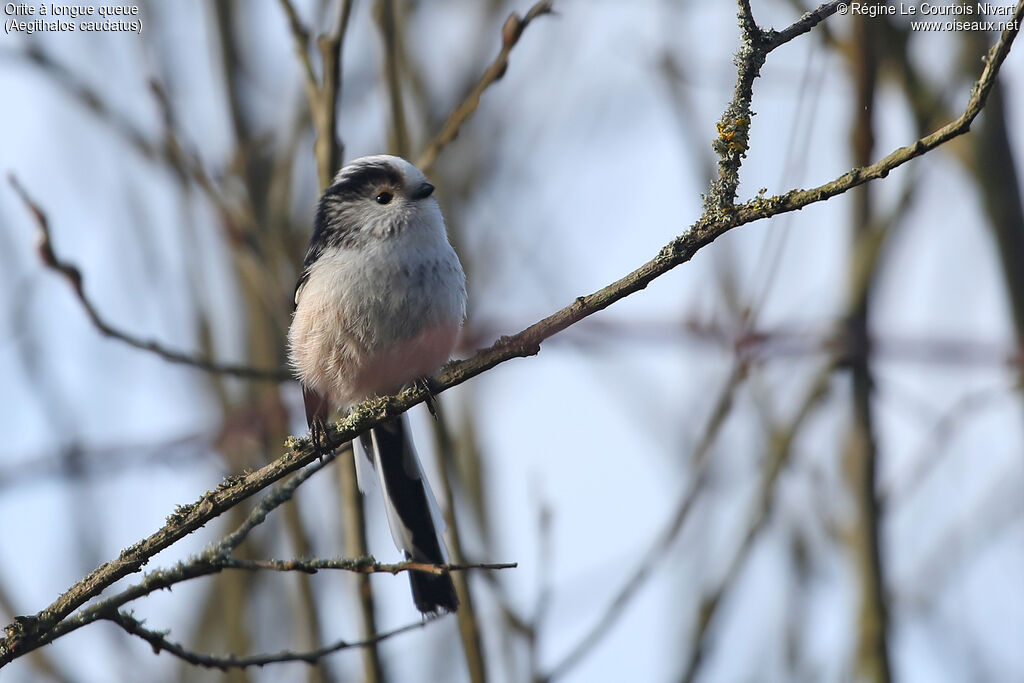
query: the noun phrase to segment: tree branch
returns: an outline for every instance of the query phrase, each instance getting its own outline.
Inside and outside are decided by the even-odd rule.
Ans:
[[[641,561],[608,605],[603,613],[562,659],[551,668],[549,673],[538,680],[549,683],[565,675],[596,647],[615,624],[618,617],[650,576],[658,564],[669,557],[669,549],[672,543],[680,534],[706,482],[708,471],[707,456],[732,408],[737,391],[746,378],[748,369],[743,362],[736,364],[715,400],[709,419],[694,452],[691,479],[680,499],[671,518],[658,535]]]
[[[796,22],[782,31],[777,31],[770,29],[764,32],[767,48],[769,52],[803,34],[808,32],[823,20],[834,14],[842,3],[841,0],[824,3],[814,10],[807,12]]]
[[[109,618],[128,603],[183,582],[219,573],[225,570],[247,570],[296,571],[315,574],[319,569],[332,569],[348,571],[360,574],[385,573],[395,574],[415,570],[437,574],[447,571],[463,571],[471,569],[499,570],[517,567],[517,563],[485,564],[481,563],[437,565],[417,562],[406,562],[390,564],[378,563],[371,557],[358,558],[271,560],[241,560],[230,555],[248,536],[255,527],[263,523],[271,512],[292,498],[298,487],[337,458],[339,454],[335,450],[295,475],[263,497],[238,528],[198,555],[168,568],[151,571],[139,582],[116,594],[98,602],[61,621],[37,645],[42,645],[98,620]],[[25,623],[23,618],[15,623]]]
[[[470,116],[475,112],[486,89],[504,76],[508,66],[510,54],[528,25],[539,16],[552,13],[553,0],[540,0],[533,5],[523,17],[514,12],[510,14],[502,28],[502,45],[498,55],[486,69],[478,82],[460,105],[454,109],[437,135],[427,146],[416,161],[416,165],[425,173],[434,165],[442,149],[456,138],[461,127]]]
[[[410,624],[357,641],[340,640],[318,649],[304,652],[283,651],[275,654],[265,654],[239,657],[235,655],[217,656],[198,653],[187,649],[180,644],[167,639],[168,632],[158,632],[145,628],[142,623],[131,615],[123,612],[113,612],[102,617],[116,624],[130,634],[140,637],[151,645],[155,654],[165,651],[193,665],[223,670],[252,667],[262,667],[269,664],[301,661],[311,665],[327,655],[346,649],[372,646],[384,640],[409,631],[422,628],[439,617],[426,617],[422,621]]]
[[[47,217],[38,204],[32,200],[13,173],[8,173],[8,181],[35,220],[39,231],[37,246],[40,258],[44,265],[59,274],[70,284],[91,322],[101,334],[118,340],[138,349],[150,352],[169,362],[191,366],[207,372],[229,375],[248,379],[281,382],[292,378],[286,370],[268,370],[233,364],[224,364],[171,349],[156,341],[144,339],[118,329],[108,323],[101,315],[84,291],[84,278],[76,266],[59,258],[54,251]]]
[[[377,563],[372,556],[362,558],[340,558],[326,559],[320,558],[281,560],[244,560],[229,558],[223,563],[223,568],[254,570],[267,570],[281,572],[297,571],[312,574],[325,569],[340,570],[363,574],[380,573],[389,573],[393,575],[404,572],[417,571],[438,575],[451,571],[462,571],[474,569],[491,570],[513,569],[518,567],[518,563],[456,563],[436,564],[412,561],[393,563]]]

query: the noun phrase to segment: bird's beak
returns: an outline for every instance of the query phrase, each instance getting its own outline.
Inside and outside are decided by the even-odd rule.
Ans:
[[[411,195],[412,200],[418,200],[423,199],[431,195],[435,188],[431,183],[424,182],[415,189]]]

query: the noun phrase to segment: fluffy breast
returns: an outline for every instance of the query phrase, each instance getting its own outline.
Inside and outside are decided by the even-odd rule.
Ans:
[[[450,358],[465,312],[465,277],[455,253],[442,234],[440,245],[433,236],[412,234],[355,249],[337,249],[322,255],[311,267],[297,304],[289,334],[290,360],[303,383],[328,397],[335,407],[344,408],[369,396],[392,393],[416,378],[433,373]]]

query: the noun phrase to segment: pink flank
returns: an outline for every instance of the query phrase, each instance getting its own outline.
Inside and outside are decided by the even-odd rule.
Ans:
[[[332,404],[337,407],[347,406],[369,397],[394,393],[413,380],[435,373],[449,358],[459,331],[459,324],[444,324],[425,330],[417,335],[375,352],[373,356],[365,356],[348,364],[345,374],[324,378],[327,382],[326,392]]]

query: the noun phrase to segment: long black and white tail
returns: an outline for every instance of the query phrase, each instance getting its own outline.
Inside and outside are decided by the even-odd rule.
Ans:
[[[403,415],[380,424],[361,438],[364,455],[357,455],[357,471],[361,490],[367,491],[370,473],[366,471],[368,465],[374,469],[383,494],[389,526],[396,546],[404,552],[406,558],[419,562],[442,564],[448,561],[442,534],[444,530],[443,520],[410,438],[406,417]],[[417,609],[423,613],[452,612],[458,607],[458,601],[451,577],[447,572],[440,574],[412,571],[409,574],[413,596]]]

